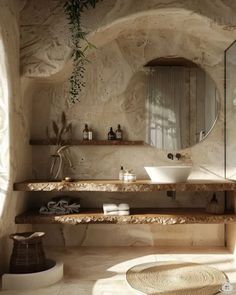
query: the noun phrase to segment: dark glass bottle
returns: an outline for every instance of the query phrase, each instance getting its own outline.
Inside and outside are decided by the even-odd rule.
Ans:
[[[122,140],[123,138],[123,132],[122,132],[120,124],[119,123],[116,131],[116,139],[118,140]]]
[[[89,131],[88,126],[89,125],[85,124],[85,127],[83,131],[83,140],[88,140],[89,138]]]
[[[123,182],[124,178],[124,170],[123,166],[120,167],[119,176],[119,180],[122,180]]]
[[[108,133],[108,140],[116,140],[116,135],[112,128],[113,127],[110,127],[110,131]]]

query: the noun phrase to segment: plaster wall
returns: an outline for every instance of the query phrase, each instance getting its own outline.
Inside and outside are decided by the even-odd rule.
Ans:
[[[71,70],[69,59],[71,48],[68,29],[62,7],[62,1],[41,1],[37,2],[30,0],[25,2],[24,8],[21,13],[21,74],[28,79],[31,90],[26,96],[32,103],[31,138],[46,138],[45,128],[50,125],[52,119],[58,120],[62,111],[66,111],[67,116],[73,127],[73,138],[81,139],[84,123],[88,123],[97,139],[105,139],[110,126],[122,125],[125,138],[132,140],[145,139],[145,106],[147,74],[143,67],[149,61],[155,58],[166,56],[181,56],[196,62],[210,75],[217,85],[221,104],[219,116],[214,128],[204,141],[190,148],[181,151],[183,156],[182,163],[192,163],[196,168],[191,178],[206,179],[216,179],[224,175],[223,99],[224,95],[223,83],[224,77],[224,50],[236,37],[236,28],[233,24],[236,20],[236,6],[232,1],[139,1],[105,0],[98,4],[95,10],[90,10],[84,14],[83,25],[90,32],[88,39],[98,47],[88,55],[91,62],[87,66],[85,77],[86,86],[82,91],[79,102],[71,107],[67,102],[69,89],[68,80]],[[119,244],[126,245],[144,244],[149,245],[169,244],[174,245],[181,239],[184,245],[224,245],[224,226],[220,225],[196,226],[155,227],[151,226],[92,226],[86,227],[80,226],[75,228],[55,226],[46,226],[45,230],[49,233],[48,244],[58,240],[58,244],[105,245]],[[164,164],[174,164],[165,157],[168,152],[149,147],[87,147],[81,146],[69,148],[75,169],[64,168],[64,174],[77,178],[117,178],[120,165],[133,169],[139,178],[148,178],[143,167]],[[199,194],[177,195],[176,201],[168,199],[164,192],[156,195],[141,194],[137,195],[91,194],[78,194],[85,206],[101,206],[103,202],[128,202],[134,206],[167,207],[204,207],[211,196],[207,194]],[[34,147],[33,148],[32,165],[32,175],[35,179],[48,177],[49,162],[53,147]],[[51,194],[40,195],[35,200],[32,193],[31,206],[37,206],[49,199]],[[104,239],[101,233],[105,233],[108,238]],[[53,233],[55,240],[49,240]],[[224,198],[219,194],[222,204]],[[177,233],[181,227],[181,234]]]
[[[22,178],[29,177],[31,169],[31,149],[28,145],[30,115],[29,110],[29,102],[26,97],[23,100],[21,93],[19,67],[20,33],[19,35],[19,12],[21,8],[19,1],[6,1],[4,0],[0,2],[0,41],[2,46],[0,48],[0,71],[1,75],[0,96],[0,111],[1,123],[0,134],[1,148],[0,175],[1,173],[0,182],[1,199],[0,234],[0,272],[7,271],[9,260],[9,256],[12,249],[12,243],[9,239],[9,234],[17,231],[18,227],[14,223],[15,215],[24,210],[26,198],[23,193],[13,192],[13,182]],[[22,231],[32,227],[21,227]]]
[[[227,166],[226,173],[226,177],[235,180],[236,178],[236,170],[235,149],[236,145],[235,138],[235,117],[236,119],[235,112],[235,106],[236,102],[235,97],[236,91],[235,87],[236,83],[235,84],[236,62],[235,58],[236,46],[234,42],[227,50],[226,55],[226,168]]]

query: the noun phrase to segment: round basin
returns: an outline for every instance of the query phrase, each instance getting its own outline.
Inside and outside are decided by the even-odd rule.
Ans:
[[[160,166],[144,167],[151,180],[154,182],[161,183],[171,183],[186,182],[191,172],[192,168],[192,166],[188,165],[181,165],[177,166]]]

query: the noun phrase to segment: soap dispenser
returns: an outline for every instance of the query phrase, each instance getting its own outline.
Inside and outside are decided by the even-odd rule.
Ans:
[[[88,124],[85,124],[85,127],[83,131],[83,140],[88,140],[89,138],[89,133]]]
[[[124,179],[124,170],[123,166],[120,167],[119,176],[119,180],[123,181]]]
[[[108,133],[108,140],[116,140],[116,135],[112,128],[113,127],[110,127],[110,131]]]
[[[216,196],[216,192],[215,194],[214,192],[210,202],[208,204],[206,208],[206,212],[212,214],[223,214],[224,212],[224,208],[220,205],[218,200]]]
[[[123,138],[123,132],[122,132],[120,124],[119,123],[117,129],[115,133],[116,133],[116,139],[118,140],[122,140]]]

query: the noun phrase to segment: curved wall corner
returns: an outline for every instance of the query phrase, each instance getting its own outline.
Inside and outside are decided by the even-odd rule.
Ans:
[[[0,79],[0,151],[1,149],[0,158],[0,218],[2,217],[6,196],[8,191],[9,181],[9,150],[9,97],[8,92],[9,94],[9,88],[7,76],[6,61],[7,61],[6,56],[6,48],[5,50],[3,39],[1,35],[1,29],[0,31],[0,74],[1,72]]]
[[[15,216],[26,209],[26,194],[13,191],[13,182],[31,177],[31,148],[28,143],[29,141],[29,128],[30,104],[26,98],[22,97],[21,92],[21,84],[19,72],[19,64],[20,60],[19,55],[20,40],[19,21],[19,2],[12,0],[1,0],[0,5],[0,96],[0,194],[0,272],[5,272],[7,268],[12,247],[12,244],[8,237],[10,233],[18,231],[17,227],[14,222]],[[26,231],[32,227],[31,226],[22,226],[19,230]]]

